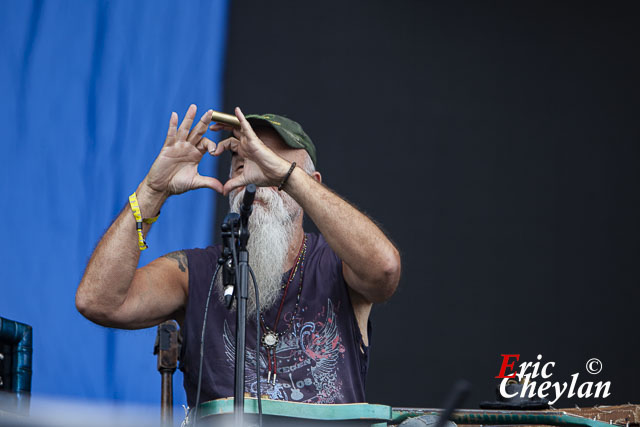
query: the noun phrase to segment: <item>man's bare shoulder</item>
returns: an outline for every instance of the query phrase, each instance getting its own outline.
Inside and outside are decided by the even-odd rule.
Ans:
[[[179,250],[163,255],[163,257],[168,259],[173,260],[177,263],[177,265],[181,272],[185,273],[188,269],[188,259],[185,252],[183,250]]]
[[[136,271],[136,277],[146,282],[150,282],[146,286],[158,286],[161,282],[163,287],[176,287],[181,289],[186,296],[188,291],[189,271],[189,263],[187,253],[183,250],[180,250],[168,253],[156,259],[144,267],[140,268]]]

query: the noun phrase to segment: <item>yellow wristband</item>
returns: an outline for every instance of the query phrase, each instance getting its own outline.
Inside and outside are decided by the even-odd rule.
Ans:
[[[142,221],[147,224],[151,224],[157,221],[158,218],[160,213],[154,217],[148,218],[144,218]]]
[[[142,232],[142,223],[152,224],[158,219],[159,215],[151,218],[147,218],[143,219],[135,191],[133,194],[129,196],[129,203],[135,219],[136,221],[136,228],[138,236],[138,245],[140,250],[144,250],[148,248]]]

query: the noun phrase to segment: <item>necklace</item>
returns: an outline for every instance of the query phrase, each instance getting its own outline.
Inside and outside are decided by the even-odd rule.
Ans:
[[[292,269],[288,279],[282,286],[283,294],[274,325],[272,329],[267,326],[262,313],[261,316],[261,325],[263,330],[262,341],[262,345],[266,348],[268,359],[268,376],[267,381],[275,384],[277,368],[276,351],[279,340],[282,335],[291,328],[293,321],[297,314],[299,307],[300,298],[303,284],[304,262],[306,254],[307,244],[307,236],[305,235],[298,254],[295,265]],[[289,324],[284,331],[280,332],[276,331],[280,317],[284,304],[289,286],[292,282],[298,270],[300,270],[299,284],[295,306],[290,319]]]

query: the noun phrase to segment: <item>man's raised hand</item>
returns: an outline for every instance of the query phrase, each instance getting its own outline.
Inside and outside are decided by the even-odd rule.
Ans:
[[[160,153],[154,162],[145,180],[147,186],[152,190],[165,195],[179,194],[193,189],[204,188],[210,188],[218,192],[223,193],[223,184],[215,178],[199,175],[198,170],[198,165],[207,150],[212,156],[216,149],[216,144],[204,136],[210,122],[212,110],[205,112],[196,125],[191,129],[197,110],[196,105],[191,105],[178,129],[178,113],[172,112],[166,139]]]
[[[268,147],[258,137],[240,109],[236,106],[235,113],[240,122],[240,128],[233,128],[234,136],[218,143],[213,155],[217,156],[228,150],[237,153],[244,161],[242,172],[228,180],[223,187],[223,194],[227,195],[233,189],[253,183],[259,186],[277,186],[291,164],[285,160]],[[215,131],[225,129],[230,130],[229,125],[215,124],[210,128]]]

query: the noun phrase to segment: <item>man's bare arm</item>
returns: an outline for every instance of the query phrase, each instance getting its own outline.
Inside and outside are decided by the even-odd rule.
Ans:
[[[181,320],[188,292],[188,267],[183,253],[173,253],[155,260],[143,268],[137,269],[140,255],[134,217],[128,204],[109,228],[92,254],[76,294],[76,306],[85,317],[101,325],[129,329],[148,327],[171,318]],[[217,179],[199,175],[197,169],[199,162],[208,150],[211,154],[215,149],[215,143],[203,136],[210,122],[211,111],[207,111],[191,131],[197,108],[191,105],[178,129],[178,115],[172,112],[168,133],[163,147],[146,177],[138,187],[136,192],[142,215],[146,218],[156,216],[162,205],[170,195],[204,187],[222,191],[222,185]],[[146,235],[150,226],[144,223],[143,231]]]
[[[161,322],[178,314],[185,301],[189,274],[180,270],[178,264],[173,260],[161,258],[138,270],[140,251],[138,247],[135,220],[128,204],[113,223],[98,244],[88,264],[76,294],[76,306],[85,317],[104,326],[131,329],[148,327]],[[137,196],[143,216],[149,216],[145,212],[157,213],[166,197],[152,193],[143,182],[137,189]],[[150,225],[144,224],[144,235],[149,231]]]
[[[288,180],[284,188],[303,208],[316,225],[331,247],[343,262],[343,274],[348,285],[368,302],[375,303],[387,300],[394,292],[400,279],[401,265],[399,252],[374,222],[343,199],[299,168],[295,168]]]

